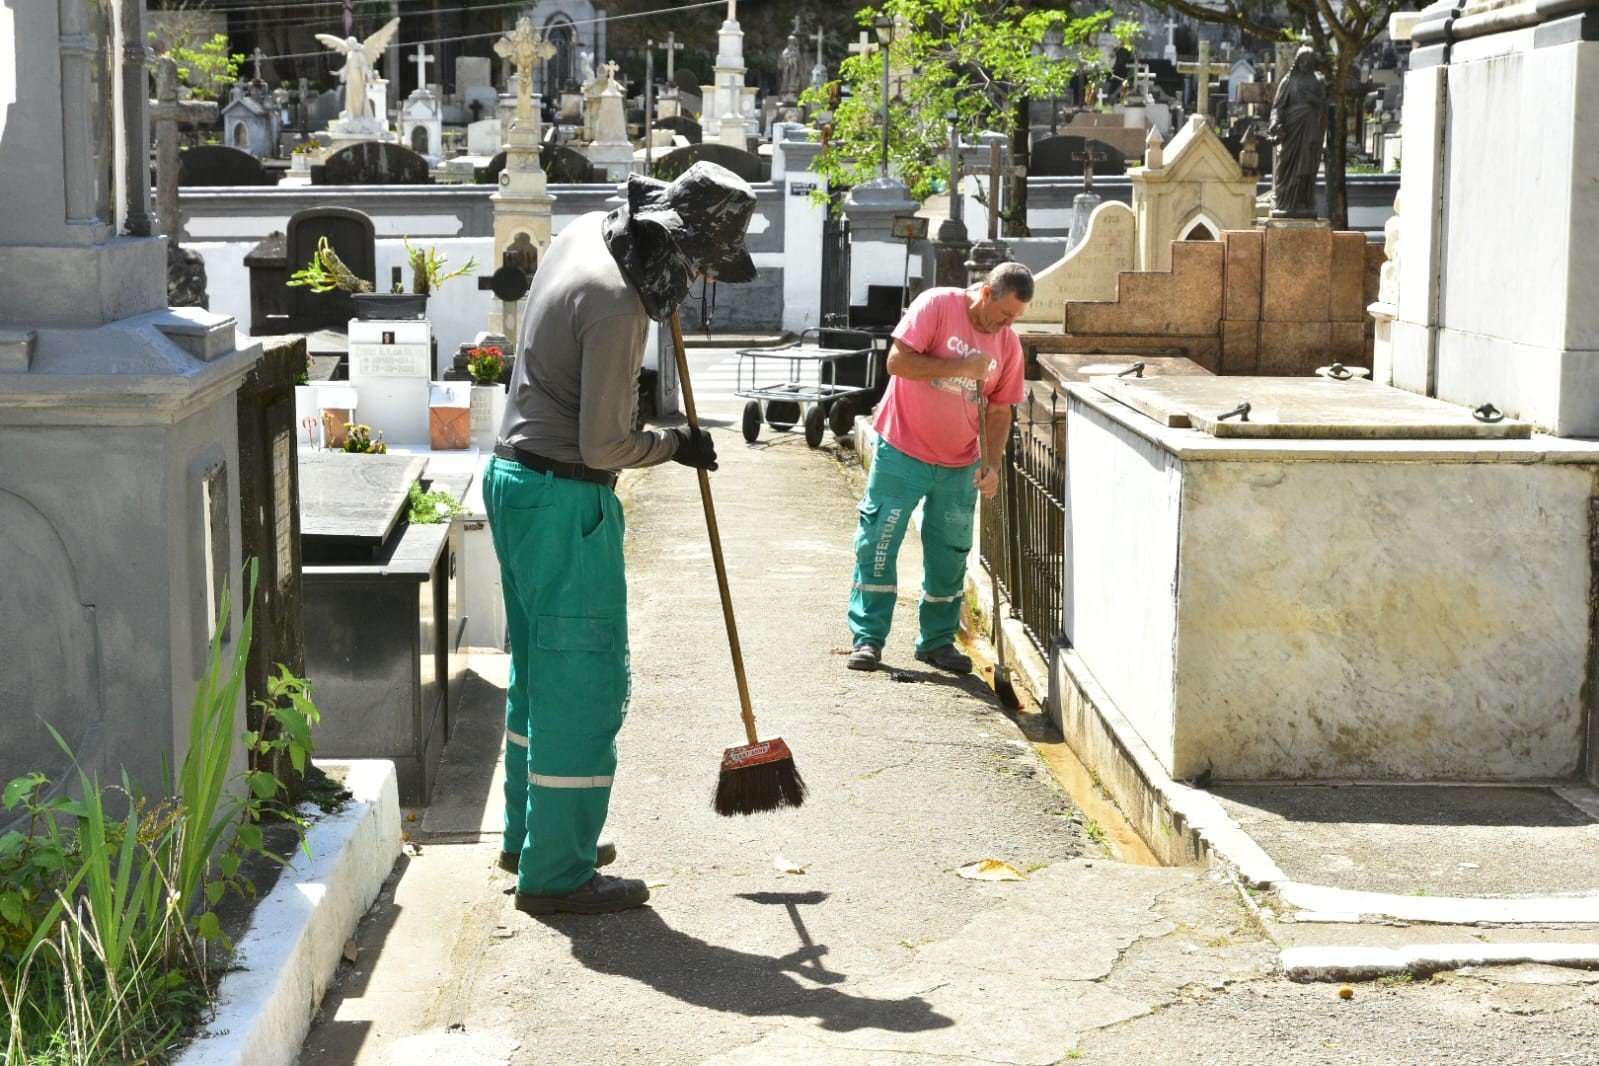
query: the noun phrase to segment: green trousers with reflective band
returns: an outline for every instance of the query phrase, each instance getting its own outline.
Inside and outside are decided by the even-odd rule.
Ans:
[[[974,481],[980,463],[954,468],[927,463],[906,455],[881,438],[877,443],[865,495],[859,507],[855,568],[848,617],[855,644],[868,642],[882,646],[888,637],[897,594],[897,556],[918,501],[923,504],[922,536],[924,575],[916,651],[928,651],[953,643],[959,630],[967,557],[972,544],[977,491]]]
[[[499,457],[490,460],[484,484],[485,503],[501,574],[512,657],[506,712],[504,851],[519,853],[519,891],[539,895],[563,894],[583,886],[593,876],[597,842],[606,819],[616,760],[615,738],[626,714],[630,683],[623,540],[624,516],[620,502],[610,487],[538,473]]]

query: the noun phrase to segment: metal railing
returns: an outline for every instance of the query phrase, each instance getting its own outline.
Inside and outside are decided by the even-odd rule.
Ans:
[[[996,564],[1002,598],[1009,616],[1020,620],[1037,649],[1045,656],[1061,631],[1065,510],[1064,436],[1066,410],[1057,393],[1030,385],[1030,395],[1018,407],[1003,467],[1000,491],[993,500],[982,501],[980,512],[980,552],[984,563],[993,572]]]

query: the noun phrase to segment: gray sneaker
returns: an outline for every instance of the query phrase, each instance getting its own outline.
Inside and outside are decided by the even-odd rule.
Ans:
[[[848,659],[847,665],[850,670],[871,671],[875,670],[879,667],[881,660],[881,649],[879,645],[864,641],[856,645]]]
[[[597,873],[585,885],[574,891],[558,895],[532,895],[516,892],[514,904],[517,910],[533,915],[561,913],[592,914],[609,913],[638,907],[648,901],[651,893],[643,880],[627,879]]]
[[[972,670],[972,660],[952,644],[925,651],[916,651],[915,658],[919,661],[932,665],[939,669],[956,674],[969,674]]]
[[[617,850],[613,842],[603,839],[597,844],[596,868],[607,866],[615,862],[617,857]],[[502,851],[497,862],[499,868],[511,874],[517,874],[519,870],[519,853]]]

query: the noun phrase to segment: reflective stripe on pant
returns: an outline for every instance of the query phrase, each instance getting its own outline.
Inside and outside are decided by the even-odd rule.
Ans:
[[[630,691],[622,508],[611,488],[535,472],[495,457],[485,475],[484,498],[494,544],[500,563],[512,658],[506,710],[504,851],[520,853],[519,890],[533,895],[561,894],[583,886],[593,874],[597,842],[604,824],[616,765],[615,737],[625,716]]]
[[[978,464],[957,468],[943,467],[917,460],[878,440],[864,498],[858,508],[860,519],[856,541],[856,562],[848,616],[854,643],[865,641],[883,646],[890,631],[897,587],[897,555],[916,504],[923,503],[922,534],[924,573],[917,651],[925,651],[953,643],[959,627],[967,557],[971,547],[977,492],[974,479]]]

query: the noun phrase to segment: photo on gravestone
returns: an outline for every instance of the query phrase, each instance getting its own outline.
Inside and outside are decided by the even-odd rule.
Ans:
[[[218,187],[275,185],[278,179],[276,173],[266,169],[258,158],[247,151],[225,145],[200,145],[183,149],[179,156],[178,183],[180,187],[214,186]]]
[[[312,166],[312,185],[433,185],[428,161],[416,152],[402,145],[372,141],[363,141],[351,144],[329,155],[322,166]]]
[[[1092,155],[1092,171],[1097,176],[1126,174],[1126,157],[1115,147],[1105,142],[1072,134],[1064,134],[1040,139],[1033,142],[1029,164],[1029,175],[1033,177],[1067,177],[1082,176],[1085,172],[1085,155]]]

